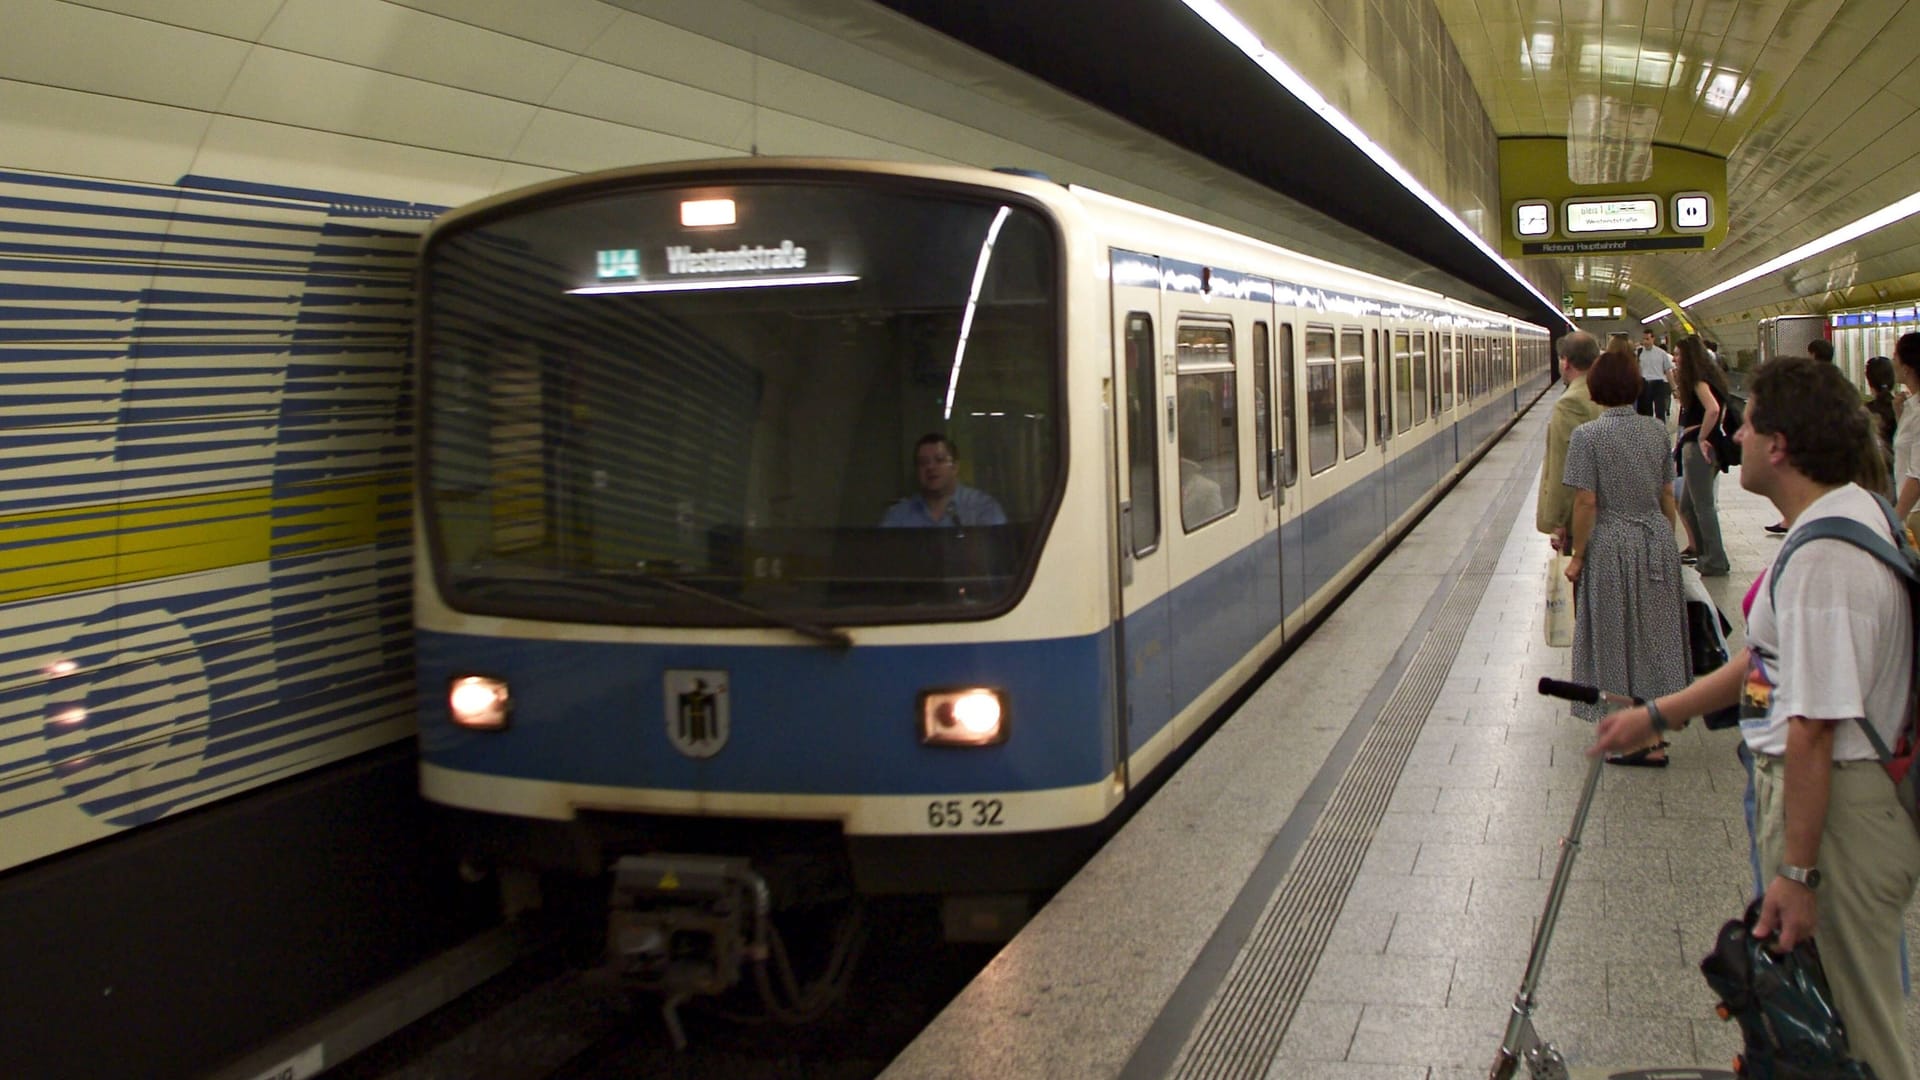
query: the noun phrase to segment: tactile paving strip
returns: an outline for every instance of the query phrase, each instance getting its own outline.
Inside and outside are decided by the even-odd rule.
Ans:
[[[1506,541],[1506,529],[1488,528],[1346,773],[1183,1052],[1174,1075],[1182,1080],[1256,1080],[1265,1076],[1299,1004],[1414,745],[1458,653],[1464,635],[1479,606]],[[1530,489],[1527,483],[1514,483],[1504,492],[1491,521],[1511,521]]]

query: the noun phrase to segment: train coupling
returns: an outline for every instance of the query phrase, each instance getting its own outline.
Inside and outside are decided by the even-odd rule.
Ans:
[[[622,856],[614,863],[605,961],[601,973],[633,989],[663,994],[663,1016],[677,1049],[686,1045],[676,1008],[693,996],[722,994],[739,982],[744,964],[766,960],[769,895],[765,882],[745,859],[683,855]]]

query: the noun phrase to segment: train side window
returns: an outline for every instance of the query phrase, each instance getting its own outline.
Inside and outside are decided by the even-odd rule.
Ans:
[[[1365,335],[1359,329],[1343,329],[1340,336],[1341,430],[1341,444],[1344,457],[1350,459],[1363,452],[1367,445],[1367,389]]]
[[[1253,416],[1256,457],[1256,490],[1258,498],[1265,499],[1271,495],[1274,487],[1273,435],[1272,396],[1272,365],[1269,325],[1263,321],[1256,321],[1252,326],[1251,344],[1253,356]]]
[[[1312,474],[1321,473],[1337,463],[1339,414],[1334,330],[1309,328],[1306,333],[1306,361],[1309,469]]]
[[[1411,357],[1409,365],[1412,373],[1412,384],[1409,394],[1413,409],[1412,424],[1421,424],[1427,421],[1429,409],[1428,383],[1427,335],[1424,331],[1411,334]]]
[[[1441,365],[1440,378],[1440,406],[1443,412],[1453,410],[1454,404],[1457,360],[1454,334],[1450,330],[1440,336]]]
[[[1160,533],[1160,475],[1158,459],[1157,416],[1158,387],[1154,327],[1151,315],[1134,311],[1127,316],[1124,341],[1128,430],[1128,463],[1131,497],[1131,548],[1136,557],[1157,549]]]
[[[1230,513],[1237,505],[1239,488],[1236,389],[1232,327],[1224,324],[1180,322],[1176,330],[1176,382],[1181,514],[1184,531],[1191,532]]]
[[[1281,432],[1281,453],[1283,461],[1284,484],[1290,487],[1296,484],[1299,472],[1296,445],[1295,412],[1295,379],[1293,329],[1292,323],[1282,323],[1280,329],[1279,339],[1278,373]]]
[[[1395,329],[1392,333],[1393,359],[1393,420],[1395,433],[1406,433],[1412,424],[1414,407],[1412,354],[1409,332]]]

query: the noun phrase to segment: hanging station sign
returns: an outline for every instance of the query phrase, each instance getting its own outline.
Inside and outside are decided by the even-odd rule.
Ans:
[[[1604,183],[1573,183],[1568,139],[1530,136],[1500,139],[1501,196],[1507,212],[1501,248],[1508,257],[1607,254],[1667,250],[1709,250],[1726,239],[1724,158],[1668,146],[1653,146],[1644,169],[1636,178]]]

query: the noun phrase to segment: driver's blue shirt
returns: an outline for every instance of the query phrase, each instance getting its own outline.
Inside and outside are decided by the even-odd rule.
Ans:
[[[923,495],[918,494],[902,499],[887,509],[880,523],[881,527],[948,527],[1005,525],[1007,521],[1003,510],[994,498],[976,489],[960,484],[947,503],[945,515],[937,520],[932,516]]]

